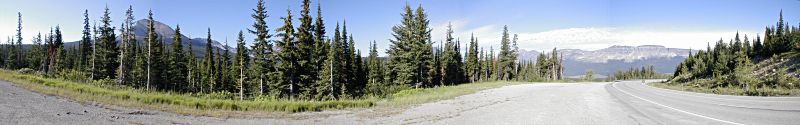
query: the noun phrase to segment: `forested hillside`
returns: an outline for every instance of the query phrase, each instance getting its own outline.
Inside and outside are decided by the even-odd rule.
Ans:
[[[783,21],[783,13],[781,12],[779,16],[778,21],[775,25],[767,26],[763,35],[751,36],[741,36],[737,33],[735,38],[726,42],[721,39],[711,46],[692,55],[677,66],[677,68],[669,82],[682,85],[703,88],[735,88],[743,91],[738,94],[751,95],[787,95],[792,93],[782,90],[791,90],[800,88],[797,71],[800,66],[798,62],[798,52],[800,52],[800,28]]]

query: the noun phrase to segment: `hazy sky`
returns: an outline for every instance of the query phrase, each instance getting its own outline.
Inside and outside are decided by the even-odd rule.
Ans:
[[[433,31],[434,41],[443,40],[445,27],[449,22],[453,25],[456,37],[461,39],[463,44],[467,43],[471,33],[479,38],[481,47],[498,47],[503,24],[508,26],[511,34],[519,34],[520,49],[533,50],[548,50],[554,47],[593,50],[615,45],[645,45],[652,44],[678,48],[704,48],[707,42],[714,42],[722,38],[728,40],[738,31],[751,37],[757,34],[763,34],[765,26],[774,25],[777,20],[779,11],[783,10],[784,20],[792,25],[797,25],[800,20],[800,1],[796,0],[596,0],[485,0],[481,1],[465,0],[349,0],[343,1],[321,0],[312,0],[313,6],[321,2],[323,17],[330,37],[337,22],[347,21],[348,33],[352,33],[356,41],[356,48],[366,52],[371,41],[376,40],[381,52],[389,46],[388,39],[391,39],[391,27],[400,23],[402,7],[407,3],[414,7],[422,5],[428,13]],[[24,42],[28,43],[37,32],[47,32],[51,26],[61,25],[66,42],[79,40],[82,28],[84,8],[89,10],[91,20],[98,20],[105,6],[111,8],[113,24],[118,27],[126,9],[132,4],[136,19],[145,19],[148,8],[154,11],[155,19],[173,27],[180,23],[183,33],[190,37],[205,37],[206,28],[212,28],[212,38],[221,42],[227,39],[233,44],[237,32],[251,27],[252,21],[250,15],[258,0],[69,0],[0,0],[0,34],[3,42],[16,31],[17,12],[22,12]],[[266,0],[269,18],[268,23],[272,34],[283,22],[278,18],[286,16],[286,9],[291,9],[293,17],[299,17],[300,0]],[[252,34],[246,34],[248,42],[252,41]]]

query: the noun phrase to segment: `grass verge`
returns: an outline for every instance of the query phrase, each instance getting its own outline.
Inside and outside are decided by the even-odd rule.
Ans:
[[[800,96],[800,89],[780,88],[782,87],[770,88],[755,88],[747,90],[743,88],[739,87],[718,87],[714,88],[704,87],[690,83],[680,84],[676,83],[657,82],[651,83],[649,85],[660,88],[670,89],[674,90],[696,92],[703,93],[718,94],[727,95],[750,96]]]
[[[44,94],[61,96],[84,103],[95,102],[125,107],[152,109],[183,114],[221,117],[225,116],[231,116],[267,113],[318,111],[332,109],[361,108],[367,108],[377,106],[407,106],[454,98],[463,95],[471,94],[480,91],[509,85],[526,84],[531,82],[523,82],[501,81],[470,83],[457,85],[432,88],[409,89],[400,91],[385,98],[379,98],[373,97],[361,99],[354,99],[323,101],[289,100],[243,100],[211,98],[200,95],[181,94],[164,92],[157,92],[89,83],[79,83],[61,79],[45,78],[35,75],[22,74],[14,71],[0,70],[0,80],[8,81],[18,86]]]
[[[183,114],[218,116],[228,115],[232,111],[260,111],[287,112],[318,111],[328,109],[340,109],[352,107],[370,107],[374,105],[374,100],[370,99],[339,100],[323,101],[285,100],[244,100],[222,99],[215,99],[192,96],[188,94],[180,94],[161,92],[156,92],[125,88],[101,87],[97,85],[82,83],[78,83],[64,80],[47,78],[31,75],[20,74],[12,71],[2,70],[0,73],[0,79],[12,82],[18,86],[44,94],[63,96],[81,102],[94,102],[130,107],[147,108]]]

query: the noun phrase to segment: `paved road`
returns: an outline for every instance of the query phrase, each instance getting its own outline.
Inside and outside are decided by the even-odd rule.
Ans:
[[[800,97],[758,97],[736,96],[719,95],[698,93],[670,90],[657,88],[646,85],[640,81],[625,81],[606,85],[606,89],[613,95],[627,106],[637,111],[657,123],[664,124],[757,124],[761,125],[770,124],[782,125],[795,124],[800,124]]]
[[[352,109],[348,110],[313,112],[290,114],[286,117],[260,118],[219,118],[196,116],[187,116],[155,111],[146,111],[93,104],[81,104],[55,96],[38,94],[12,85],[0,80],[0,123],[17,124],[225,124],[401,124],[602,124],[617,125],[652,124],[800,124],[800,97],[751,97],[714,95],[661,89],[648,86],[639,81],[629,81],[606,83],[545,83],[513,85],[462,96],[452,99],[417,105],[401,109],[385,108]]]

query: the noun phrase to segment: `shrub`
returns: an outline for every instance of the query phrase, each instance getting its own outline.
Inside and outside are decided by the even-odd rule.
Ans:
[[[64,70],[60,72],[58,72],[57,77],[72,81],[80,82],[84,82],[89,81],[87,76],[89,75],[87,73],[75,70]]]

